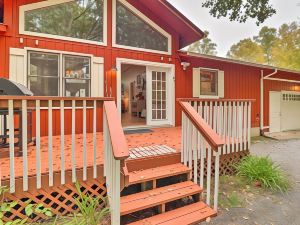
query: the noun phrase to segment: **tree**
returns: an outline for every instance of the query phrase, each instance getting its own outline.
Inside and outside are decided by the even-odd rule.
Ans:
[[[71,1],[39,9],[28,11],[25,15],[25,27],[26,31],[41,33],[45,33],[55,35],[64,36],[88,40],[97,41],[103,41],[103,0],[82,0],[80,1]]]
[[[258,25],[264,22],[268,18],[275,14],[276,10],[273,7],[269,2],[271,0],[206,0],[201,6],[208,8],[211,15],[217,18],[226,17],[228,16],[231,21],[246,22],[250,18],[256,19],[256,24]]]
[[[216,55],[217,53],[216,49],[217,45],[215,42],[214,44],[210,38],[208,38],[209,32],[204,30],[205,36],[203,39],[196,42],[190,45],[188,49],[189,52],[193,52],[203,54],[212,55]]]
[[[277,38],[277,30],[274,28],[270,28],[266,26],[264,26],[260,31],[258,36],[254,37],[254,40],[261,46],[264,53],[265,60],[269,65],[272,64],[272,50],[276,42]]]
[[[274,62],[275,65],[279,67],[287,68],[291,69],[300,70],[300,26],[295,22],[294,22],[290,24],[283,24],[279,29],[278,34],[278,38],[275,44],[275,46],[272,50],[272,55]]]
[[[231,47],[229,52],[227,53],[227,57],[244,61],[259,63],[265,63],[263,50],[262,49],[257,43],[252,40],[253,39],[248,38],[248,39],[241,40],[241,41]]]

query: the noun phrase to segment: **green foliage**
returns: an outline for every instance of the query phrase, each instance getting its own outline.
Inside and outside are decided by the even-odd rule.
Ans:
[[[216,55],[217,53],[216,49],[217,45],[215,42],[214,44],[210,38],[208,38],[209,32],[204,30],[205,36],[206,37],[201,40],[196,42],[189,46],[188,50],[189,52],[193,52],[202,54],[211,55]]]
[[[300,70],[300,25],[295,22],[294,22],[290,24],[284,24],[279,28],[278,33],[278,38],[273,49],[272,50],[272,55],[274,63],[276,66],[281,67],[298,70]]]
[[[227,53],[227,57],[250,62],[264,63],[264,56],[262,48],[255,42],[249,38],[247,39],[241,40],[239,43],[235,44],[231,47],[229,52]]]
[[[50,209],[43,207],[43,204],[31,204],[31,200],[26,201],[27,206],[25,208],[25,213],[27,217],[27,218],[21,219],[17,219],[13,221],[5,222],[3,220],[5,213],[11,212],[11,211],[18,203],[17,201],[5,202],[4,199],[4,195],[9,190],[5,187],[0,186],[0,196],[2,196],[0,208],[0,225],[18,225],[27,224],[28,219],[29,218],[34,214],[43,214],[49,217],[52,217],[52,213]]]
[[[60,225],[97,225],[101,223],[106,217],[109,213],[109,208],[101,206],[101,203],[106,201],[100,195],[97,197],[90,196],[89,194],[85,194],[81,192],[80,186],[77,182],[75,185],[79,196],[75,199],[76,203],[79,208],[79,212],[78,214],[74,214],[72,218],[66,219],[62,222],[59,222]],[[58,220],[57,218],[52,225],[56,225]]]
[[[277,38],[277,30],[274,28],[270,28],[266,26],[264,26],[260,31],[258,36],[254,37],[254,39],[261,47],[264,53],[264,57],[266,62],[270,65],[272,61],[272,50],[276,42]]]
[[[229,17],[230,21],[246,22],[250,18],[256,19],[256,24],[258,25],[264,22],[268,18],[275,14],[277,12],[269,2],[269,0],[207,0],[201,5],[209,9],[210,14],[217,18],[225,17]]]
[[[261,63],[283,68],[295,70],[300,70],[300,25],[296,22],[289,24],[284,24],[277,30],[274,28],[264,27],[260,30],[259,35],[250,40],[250,38],[242,40],[236,44],[232,45],[229,52],[228,51],[227,57],[235,59],[257,63]]]
[[[89,40],[96,41],[103,41],[103,0],[77,0],[48,7],[36,10],[29,11],[25,15],[25,28],[27,31],[57,35],[70,37]]]
[[[290,183],[289,181],[280,167],[274,163],[271,159],[267,157],[247,156],[236,166],[237,171],[238,171],[237,175],[245,178],[248,182],[252,183],[256,182],[256,185],[260,185],[266,189],[269,189],[276,192],[276,191],[285,192],[290,188]]]

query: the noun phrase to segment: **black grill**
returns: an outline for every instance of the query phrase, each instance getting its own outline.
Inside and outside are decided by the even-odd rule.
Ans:
[[[16,82],[11,81],[7,79],[1,78],[0,79],[0,95],[20,96],[33,96],[33,93],[27,88],[23,85]]]
[[[9,80],[8,79],[0,78],[0,95],[15,96],[33,96],[33,93],[27,88],[23,85]],[[0,122],[2,126],[0,127],[2,128],[0,134],[0,148],[5,148],[9,146],[8,139],[9,138],[8,131],[7,121],[8,113],[8,109],[6,108],[0,108]],[[22,112],[21,108],[14,108],[14,116],[18,118],[19,123],[14,125],[15,129],[15,146],[19,147],[19,149],[21,154],[22,146]],[[27,113],[27,123],[28,143],[32,142],[32,110],[28,110]]]

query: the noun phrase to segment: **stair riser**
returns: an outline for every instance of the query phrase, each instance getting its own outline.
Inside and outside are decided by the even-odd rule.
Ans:
[[[201,193],[202,192],[198,190],[191,193],[184,195],[180,195],[179,199],[178,197],[175,193],[167,199],[162,202],[163,203],[157,204],[147,204],[147,206],[146,207],[142,207],[137,210],[133,210],[123,211],[121,214],[121,216],[124,216],[133,213],[150,208],[154,207],[158,207],[164,204],[168,204],[167,203],[182,199],[186,197],[194,197],[194,196],[199,199],[199,197]]]

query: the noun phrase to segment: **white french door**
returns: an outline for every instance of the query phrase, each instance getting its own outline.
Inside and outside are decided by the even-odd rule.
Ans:
[[[146,99],[147,99],[146,103],[147,107],[147,125],[151,126],[168,125],[172,125],[173,115],[173,100],[172,95],[173,87],[172,82],[174,82],[172,77],[170,68],[157,67],[147,66],[146,73],[146,85],[147,83],[146,89],[147,93]]]

